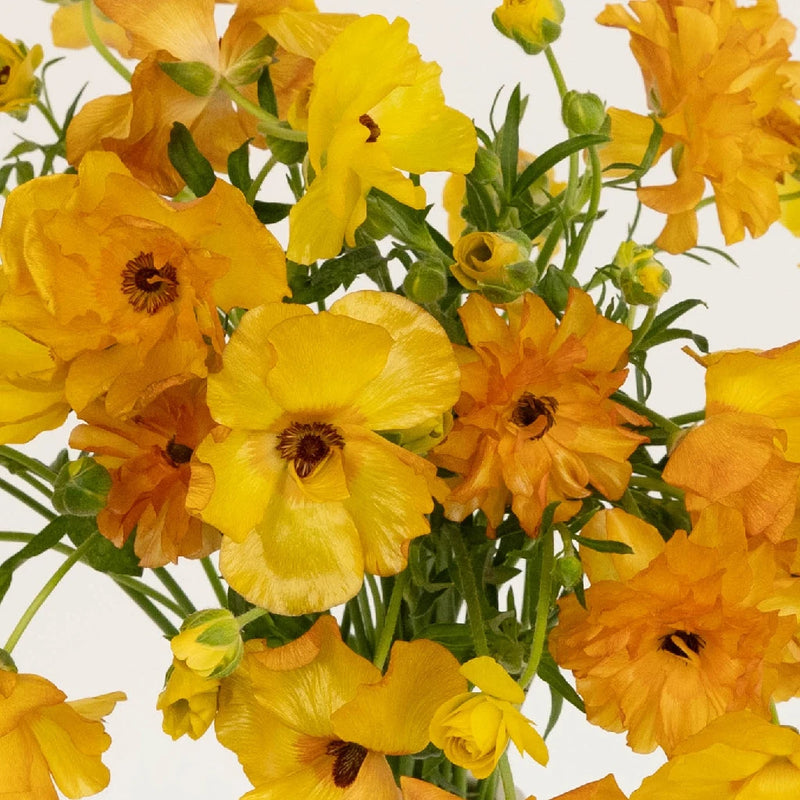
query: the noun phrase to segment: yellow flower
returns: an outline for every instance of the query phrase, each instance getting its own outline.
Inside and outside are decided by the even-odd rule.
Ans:
[[[566,311],[560,324],[541,299],[530,292],[506,307],[508,321],[500,317],[489,301],[474,293],[459,311],[473,349],[459,348],[462,394],[456,407],[457,417],[448,438],[429,455],[436,464],[462,476],[444,502],[447,518],[458,521],[480,508],[488,517],[490,537],[503,519],[508,502],[528,535],[535,536],[545,506],[559,500],[555,521],[568,519],[579,510],[582,498],[591,495],[589,484],[606,497],[618,499],[624,491],[632,469],[626,459],[645,438],[623,427],[623,423],[646,424],[644,420],[608,398],[625,380],[627,370],[621,369],[631,337],[630,330],[599,315],[589,294],[571,289]]]
[[[0,444],[27,442],[42,431],[59,427],[65,420],[70,409],[65,397],[64,388],[65,367],[53,358],[48,348],[30,339],[12,328],[0,324]]]
[[[243,644],[238,623],[232,613],[226,609],[210,609],[196,612],[185,619],[181,626],[179,634],[172,638],[170,645],[175,658],[183,663],[196,674],[203,678],[221,678],[229,675],[237,668],[243,653]]]
[[[235,752],[255,790],[246,796],[263,800],[316,797],[353,800],[397,800],[399,793],[385,755],[409,755],[423,750],[429,742],[428,728],[435,709],[449,697],[465,690],[466,682],[458,673],[458,662],[443,646],[427,640],[394,643],[386,675],[342,643],[337,623],[330,615],[322,616],[306,634],[290,644],[272,649],[259,640],[249,640],[241,667],[222,684],[216,721],[217,737],[223,745]]]
[[[432,510],[431,488],[437,486],[433,465],[375,433],[413,429],[450,409],[458,394],[458,370],[447,335],[432,317],[409,300],[395,294],[364,291],[346,295],[318,315],[299,305],[271,304],[247,312],[225,350],[223,371],[209,377],[208,404],[215,419],[230,430],[211,435],[197,448],[197,459],[210,467],[194,466],[188,506],[224,533],[220,566],[228,582],[249,601],[277,613],[292,615],[327,609],[352,597],[362,584],[364,571],[381,575],[395,574],[406,567],[409,541],[430,531],[426,514]]]
[[[221,681],[217,678],[204,678],[193,671],[181,661],[175,658],[167,674],[166,684],[158,698],[156,708],[163,713],[162,730],[175,740],[186,734],[194,741],[202,736],[214,720],[217,710],[217,697]]]
[[[0,793],[8,797],[36,800],[57,800],[54,783],[67,798],[79,798],[98,793],[109,784],[109,772],[100,758],[112,742],[103,727],[102,718],[111,712],[118,701],[126,699],[121,691],[81,700],[66,701],[66,696],[49,681],[36,675],[0,670]]]
[[[518,709],[525,698],[524,691],[495,660],[486,655],[467,661],[458,671],[481,691],[461,693],[450,699],[437,709],[430,726],[431,741],[442,750],[452,763],[470,770],[477,779],[486,778],[492,773],[511,739],[521,754],[526,752],[542,765],[547,765],[548,753],[544,741]]]
[[[719,717],[702,730],[679,745],[668,762],[653,775],[645,779],[639,789],[632,793],[630,800],[708,800],[792,800],[800,796],[800,736],[794,728],[772,724],[748,711],[741,711]]]
[[[474,127],[466,116],[446,106],[439,82],[440,68],[435,62],[423,62],[416,47],[408,43],[408,23],[400,17],[391,23],[379,16],[368,16],[351,23],[317,61],[308,109],[309,160],[316,175],[307,192],[293,208],[290,217],[289,259],[304,264],[338,255],[344,242],[353,247],[355,231],[366,217],[366,197],[373,186],[403,203],[419,210],[425,206],[425,192],[398,170],[419,174],[437,170],[465,173],[472,169],[477,143]]]
[[[77,49],[91,46],[83,21],[83,0],[60,0],[61,4],[56,8],[51,21],[51,29],[53,42],[57,47]],[[132,44],[123,28],[110,20],[92,3],[91,14],[94,28],[103,43],[115,49],[124,57],[130,57],[132,53]]]
[[[754,237],[761,236],[780,215],[776,178],[794,169],[792,155],[800,145],[800,73],[789,49],[794,37],[794,27],[779,14],[777,2],[760,2],[755,6],[737,4],[735,0],[644,0],[630,4],[636,17],[619,4],[608,6],[597,19],[601,24],[629,29],[632,50],[643,71],[649,104],[666,136],[661,151],[672,148],[676,179],[672,184],[639,188],[638,197],[646,205],[668,215],[667,223],[656,244],[673,254],[695,246],[697,239],[696,205],[702,200],[707,179],[713,190],[721,228],[728,244],[741,240],[746,230]],[[626,137],[631,151],[631,134],[624,129],[632,115],[620,119],[612,109],[611,138]],[[645,147],[653,125],[640,117],[637,124],[640,152]],[[626,160],[618,151],[611,160]]]
[[[493,21],[498,30],[506,36],[516,41],[527,53],[534,54],[538,53],[559,37],[565,13],[561,0],[503,0],[503,4],[494,10],[492,17]]]
[[[613,776],[609,774],[605,778],[589,783],[560,795],[551,800],[627,800],[626,795],[622,792]]]
[[[629,240],[620,245],[613,260],[615,282],[621,290],[626,301],[633,305],[656,305],[671,285],[671,274],[654,256],[655,251],[651,248],[639,245]]]
[[[77,412],[106,392],[106,410],[113,415],[127,414],[144,405],[167,386],[207,374],[223,348],[223,336],[217,310],[277,300],[287,293],[284,254],[274,237],[260,224],[239,190],[220,180],[208,195],[190,203],[170,203],[133,178],[114,154],[95,152],[84,158],[77,175],[65,174],[35,179],[16,188],[7,198],[0,236],[0,257],[8,288],[0,299],[0,319],[48,348],[67,364],[65,391],[69,403]]]
[[[29,106],[37,100],[40,84],[39,80],[34,76],[34,72],[42,61],[43,53],[41,46],[37,44],[28,51],[20,42],[14,43],[0,35],[0,112],[6,112],[22,120],[26,118]]]

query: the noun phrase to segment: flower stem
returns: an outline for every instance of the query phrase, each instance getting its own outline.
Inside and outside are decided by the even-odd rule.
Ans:
[[[470,558],[463,540],[461,528],[455,524],[449,523],[442,527],[448,532],[455,559],[455,563],[460,579],[461,586],[467,610],[474,645],[478,656],[490,655],[490,650],[487,638],[479,593]]]
[[[239,626],[240,630],[246,626],[247,624],[268,614],[266,609],[258,607],[253,607],[244,613],[236,617],[236,621]]]
[[[92,18],[93,0],[83,0],[82,11],[83,23],[85,31],[90,42],[107,63],[122,77],[130,84],[132,75],[129,70],[114,56],[103,42],[97,32]]]
[[[657,306],[649,306],[644,319],[638,328],[633,333],[633,337],[628,349],[629,353],[635,351],[650,329],[656,316]]]
[[[20,619],[7,641],[3,649],[10,655],[23,633],[39,609],[64,576],[74,564],[78,562],[94,541],[101,534],[94,532],[88,538],[68,556],[35,597]]]
[[[34,105],[45,118],[59,139],[60,140],[63,135],[63,130],[48,107],[38,99]]]
[[[636,400],[621,392],[616,392],[611,395],[611,399],[620,404],[646,417],[657,426],[663,430],[670,436],[678,433],[682,430],[680,426],[668,418],[661,415],[651,409],[644,404]]]
[[[228,603],[227,594],[218,574],[216,568],[210,558],[207,556],[200,560],[202,566],[216,597],[222,608],[228,608]]]
[[[157,577],[179,605],[184,615],[188,615],[195,612],[197,609],[171,574],[163,566],[152,570],[154,575]]]
[[[301,130],[294,130],[281,124],[280,120],[244,96],[224,77],[220,77],[218,85],[236,105],[252,114],[260,122],[259,129],[266,135],[287,141],[306,142],[307,138],[306,132]]]
[[[10,462],[16,465],[23,470],[33,474],[52,484],[54,483],[57,476],[56,472],[38,460],[28,456],[6,445],[0,445],[0,462]],[[7,464],[4,464],[9,471],[13,473],[20,471]]]
[[[142,581],[130,576],[114,574],[109,573],[109,577],[122,588],[127,592],[130,590],[138,594],[155,600],[178,616],[183,618],[184,614],[183,609],[174,601],[162,593],[146,584]]]
[[[51,521],[59,516],[35,500],[31,498],[22,491],[12,484],[0,478],[0,489],[19,500],[24,504],[45,518]]]
[[[263,183],[269,173],[278,162],[276,156],[271,156],[253,180],[246,194],[246,202],[252,206]]]
[[[380,631],[373,662],[377,668],[382,670],[392,642],[396,627],[404,591],[408,581],[409,572],[408,568],[396,576],[389,602],[384,623]]]
[[[499,761],[497,769],[498,769],[504,790],[505,800],[516,800],[516,791],[510,766],[507,753],[504,753]]]
[[[554,537],[552,528],[542,534],[539,541],[541,549],[541,563],[533,639],[527,665],[518,682],[525,691],[537,673],[544,647],[547,630],[547,626],[550,609],[553,565],[554,567]]]
[[[178,634],[178,630],[159,610],[153,603],[137,590],[123,584],[118,584],[123,591],[130,597],[159,628],[166,637],[171,639]]]

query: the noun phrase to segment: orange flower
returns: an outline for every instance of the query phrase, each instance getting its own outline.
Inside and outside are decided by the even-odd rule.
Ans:
[[[54,44],[58,47],[77,49],[91,46],[83,21],[83,0],[61,0],[61,4],[56,8],[51,21],[51,30]],[[91,9],[92,21],[98,35],[103,43],[115,49],[124,57],[131,57],[131,44],[124,29],[107,18],[93,3]]]
[[[589,783],[560,795],[551,800],[627,800],[626,797],[619,787],[613,775],[609,774],[603,779]]]
[[[218,360],[224,341],[217,310],[274,300],[287,294],[284,254],[274,237],[261,225],[237,189],[219,180],[208,195],[190,203],[169,203],[132,177],[114,154],[94,152],[84,159],[77,175],[67,174],[34,179],[18,187],[7,197],[0,237],[0,257],[9,288],[0,299],[0,317],[8,324],[51,349],[55,356],[67,363],[66,398],[77,412],[106,392],[106,409],[111,415],[130,414],[136,405],[143,406],[169,385],[205,375]]]
[[[426,640],[394,643],[385,677],[367,660],[353,652],[342,642],[336,621],[329,615],[322,616],[306,634],[284,647],[268,648],[261,639],[249,641],[241,667],[222,683],[215,725],[219,742],[236,753],[250,782],[257,788],[247,796],[270,800],[314,797],[374,800],[398,800],[399,792],[384,754],[396,755],[411,754],[424,749],[429,741],[428,726],[438,705],[466,689],[466,682],[458,673],[458,662],[442,645]]]
[[[667,223],[656,244],[674,254],[695,246],[697,238],[696,206],[703,197],[707,179],[712,186],[722,231],[728,244],[742,240],[746,228],[753,237],[761,236],[780,215],[777,178],[794,169],[791,155],[800,145],[800,63],[789,59],[795,28],[779,14],[777,2],[760,2],[754,6],[741,6],[734,0],[641,0],[629,3],[636,18],[621,5],[610,5],[597,18],[601,24],[629,29],[632,50],[642,69],[650,106],[665,133],[662,151],[672,148],[676,180],[669,185],[642,187],[637,194],[644,204],[668,215]],[[612,138],[627,138],[627,148],[642,153],[653,126],[640,116],[634,126],[639,141],[635,146],[629,126],[634,116],[612,108]],[[629,161],[618,148],[611,159]]]
[[[599,315],[589,295],[571,289],[566,311],[560,324],[541,299],[530,292],[506,307],[507,322],[485,298],[472,294],[459,312],[473,349],[458,348],[461,369],[461,396],[455,408],[458,416],[448,437],[429,456],[436,464],[461,475],[445,502],[446,517],[459,522],[480,507],[489,519],[489,536],[502,521],[508,502],[530,536],[535,535],[545,506],[559,500],[555,521],[567,520],[580,509],[581,499],[590,495],[589,485],[611,500],[622,496],[632,470],[626,459],[645,438],[621,426],[625,423],[647,423],[608,398],[624,382],[627,370],[619,369],[631,339],[630,330]]]
[[[628,730],[628,746],[638,752],[648,752],[660,744],[669,755],[678,743],[723,713],[746,708],[769,719],[769,702],[781,681],[780,670],[797,624],[795,617],[761,609],[759,604],[772,592],[774,575],[761,563],[761,553],[747,553],[743,532],[715,531],[720,546],[695,545],[682,531],[676,532],[658,556],[628,581],[597,581],[586,592],[586,609],[571,594],[559,601],[559,621],[549,640],[556,662],[574,672],[577,688],[585,700],[588,720],[612,731]]]
[[[205,382],[194,380],[166,390],[129,421],[115,419],[106,413],[101,402],[97,401],[85,409],[81,416],[87,423],[74,428],[70,438],[70,447],[95,453],[98,461],[110,471],[112,482],[105,507],[96,517],[100,532],[120,548],[136,528],[135,549],[143,567],[157,567],[177,560],[179,556],[201,558],[219,548],[220,536],[217,530],[184,510],[190,475],[190,463],[194,449],[215,425],[205,404]]]

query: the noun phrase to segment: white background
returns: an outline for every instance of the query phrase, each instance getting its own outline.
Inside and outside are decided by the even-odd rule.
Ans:
[[[79,565],[71,571],[41,610],[13,653],[21,672],[42,673],[74,698],[121,689],[129,694],[108,720],[114,744],[104,758],[112,771],[112,785],[100,795],[104,800],[132,800],[143,797],[235,800],[250,788],[233,755],[218,745],[210,732],[197,743],[184,739],[174,743],[161,732],[155,701],[171,658],[168,645],[150,622],[107,578]],[[521,134],[521,147],[539,153],[564,138],[556,92],[543,56],[529,57],[494,30],[490,18],[494,3],[481,0],[317,0],[320,10],[383,14],[390,19],[401,14],[411,22],[411,37],[425,59],[439,61],[447,101],[487,128],[488,111],[496,91],[503,85],[507,92],[518,82],[531,98]],[[740,269],[718,260],[707,266],[686,258],[666,258],[673,275],[671,298],[700,297],[709,303],[687,317],[688,324],[709,337],[712,349],[769,347],[800,339],[800,246],[797,239],[778,225],[759,241],[748,241],[729,250],[739,263]],[[515,779],[524,794],[544,800],[613,771],[627,793],[664,760],[660,754],[634,755],[625,747],[624,736],[610,734],[588,724],[566,704],[561,722],[549,739],[551,759],[548,768],[514,757]],[[570,88],[594,91],[610,104],[646,113],[640,74],[627,46],[627,33],[600,27],[593,20],[605,4],[601,0],[565,0],[568,15],[562,39],[554,46]],[[59,51],[49,43],[49,17],[54,6],[34,0],[13,2],[13,13],[4,13],[2,35],[45,46],[45,59],[66,54],[67,60],[52,70],[49,85],[58,116],[62,116],[79,86],[88,80],[85,98],[126,91],[126,85],[92,51]],[[680,345],[665,345],[653,354],[651,369],[655,383],[652,406],[666,415],[695,409],[703,404],[702,370],[680,351]],[[630,196],[619,193],[604,195],[608,216],[597,227],[581,266],[581,275],[610,261],[630,218]],[[23,609],[60,562],[62,557],[43,557],[17,572],[11,590],[0,609],[0,643],[7,637]],[[182,564],[176,573],[198,607],[213,604],[213,598],[198,563]],[[3,529],[36,531],[42,525],[13,501],[3,497]],[[549,696],[544,686],[535,685],[524,711],[543,728],[549,710]],[[66,431],[43,434],[31,450],[47,461],[66,443]],[[720,245],[713,206],[701,213],[701,244]],[[0,150],[7,152],[23,127],[8,117],[0,117]],[[663,220],[655,213],[646,213],[638,237],[643,241],[656,235]],[[48,141],[48,130],[34,109],[25,130],[29,136]],[[778,711],[785,722],[800,724],[800,702],[785,704]],[[793,0],[783,0],[783,13],[800,22],[800,14]],[[430,199],[436,201],[441,181],[428,181]],[[0,559],[15,549],[10,545],[0,544]],[[10,0],[2,0],[6,12],[12,11]]]

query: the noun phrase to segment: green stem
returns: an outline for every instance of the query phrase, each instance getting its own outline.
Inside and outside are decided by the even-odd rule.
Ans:
[[[157,577],[172,596],[181,608],[185,616],[194,613],[197,609],[171,574],[163,567],[159,567],[152,570],[153,574]]]
[[[626,490],[620,499],[620,506],[631,515],[643,518],[639,506],[630,490],[626,488]]]
[[[518,682],[525,691],[537,673],[545,642],[550,609],[553,567],[554,567],[554,536],[551,528],[540,536],[541,558],[541,563],[534,629],[534,633],[527,665]]]
[[[269,613],[266,609],[255,607],[250,609],[246,612],[236,617],[236,621],[240,629],[243,629],[247,624],[268,614]]]
[[[141,593],[123,584],[118,584],[123,591],[130,597],[159,628],[166,637],[170,639],[178,634],[178,629]]]
[[[656,316],[657,310],[657,306],[648,306],[645,317],[639,327],[633,333],[633,337],[628,349],[629,353],[634,352],[649,331]]]
[[[548,45],[544,50],[545,56],[554,78],[560,97],[563,99],[568,90],[562,71],[556,59],[551,47]]]
[[[466,798],[467,794],[468,784],[467,771],[464,767],[453,766],[453,782],[457,791],[457,795],[462,798]]]
[[[381,593],[376,580],[374,576],[370,574],[365,574],[365,580],[369,588],[375,614],[375,627],[376,631],[384,629],[386,618],[386,611]]]
[[[4,649],[7,653],[11,653],[23,633],[41,606],[73,565],[78,562],[100,534],[96,532],[91,535],[78,547],[64,561],[35,597],[22,616],[6,642]]]
[[[516,800],[516,791],[510,766],[507,753],[504,753],[499,761],[497,769],[498,769],[504,790],[505,800]]]
[[[373,662],[377,668],[383,670],[386,658],[389,652],[396,628],[403,596],[408,580],[409,570],[407,569],[396,576],[385,618],[384,624],[381,628],[375,652]]]
[[[5,461],[12,462],[17,465],[25,471],[33,474],[52,484],[54,483],[57,476],[56,472],[38,460],[28,456],[6,445],[0,445],[0,461]],[[6,467],[12,472],[17,472],[10,467]]]
[[[252,206],[263,183],[269,173],[278,162],[278,160],[275,156],[271,156],[253,180],[246,194],[246,202]]]
[[[162,593],[143,582],[130,576],[108,573],[112,580],[125,590],[130,590],[154,600],[180,617],[184,616],[183,609],[174,601]]]
[[[666,432],[669,436],[679,433],[682,429],[670,419],[659,414],[640,402],[621,392],[616,392],[611,395],[611,399],[620,404],[646,417],[652,422]]]
[[[227,593],[222,583],[215,567],[209,556],[201,558],[201,564],[206,575],[217,599],[221,607],[228,608],[228,600]]]
[[[59,140],[63,137],[63,130],[48,107],[38,99],[34,105],[45,118],[55,133]]]
[[[129,70],[114,56],[103,42],[95,29],[94,22],[92,16],[93,0],[83,0],[82,11],[83,23],[85,31],[90,42],[107,63],[122,77],[130,84],[132,75]]]
[[[241,108],[249,112],[260,122],[259,129],[266,135],[287,141],[306,142],[307,138],[306,132],[301,130],[294,130],[281,124],[280,120],[244,96],[224,77],[220,77],[218,86]]]
[[[783,203],[792,201],[800,199],[800,191],[793,192],[779,196],[779,202]]]
[[[496,794],[496,789],[498,773],[495,770],[490,776],[481,782],[478,796],[479,800],[495,800]]]
[[[448,523],[442,528],[448,532],[455,559],[455,564],[459,574],[474,644],[477,656],[490,655],[490,650],[487,638],[479,593],[470,558],[463,540],[461,528],[457,525]]]
[[[372,616],[372,612],[369,604],[367,583],[364,582],[357,596],[357,600],[366,635],[370,645],[370,649],[374,648],[375,636],[375,630]]]
[[[14,474],[20,479],[35,489],[40,493],[49,501],[52,497],[53,491],[51,486],[46,485],[29,473],[19,472]]]
[[[0,489],[19,500],[24,504],[45,518],[51,521],[59,516],[35,500],[31,498],[22,491],[12,484],[0,478]]]
[[[356,641],[356,649],[359,654],[365,657],[369,654],[371,650],[360,606],[357,598],[351,598],[346,605],[346,614],[349,610],[349,615]]]
[[[669,485],[657,479],[633,475],[629,481],[629,485],[633,487],[642,489],[648,492],[657,492],[663,495],[680,499],[684,497],[685,493],[681,490]]]
[[[588,148],[592,178],[591,192],[589,206],[587,210],[586,219],[582,226],[574,243],[566,257],[564,268],[568,274],[572,274],[575,270],[583,250],[588,240],[589,235],[598,214],[602,189],[602,167],[596,146]]]
[[[24,532],[8,531],[0,531],[0,541],[19,543],[24,543],[26,544],[35,538],[36,534]],[[74,552],[74,548],[58,543],[49,548],[63,555],[70,555]]]
[[[674,416],[672,419],[673,422],[681,427],[685,425],[701,422],[705,420],[705,409],[696,411]]]

